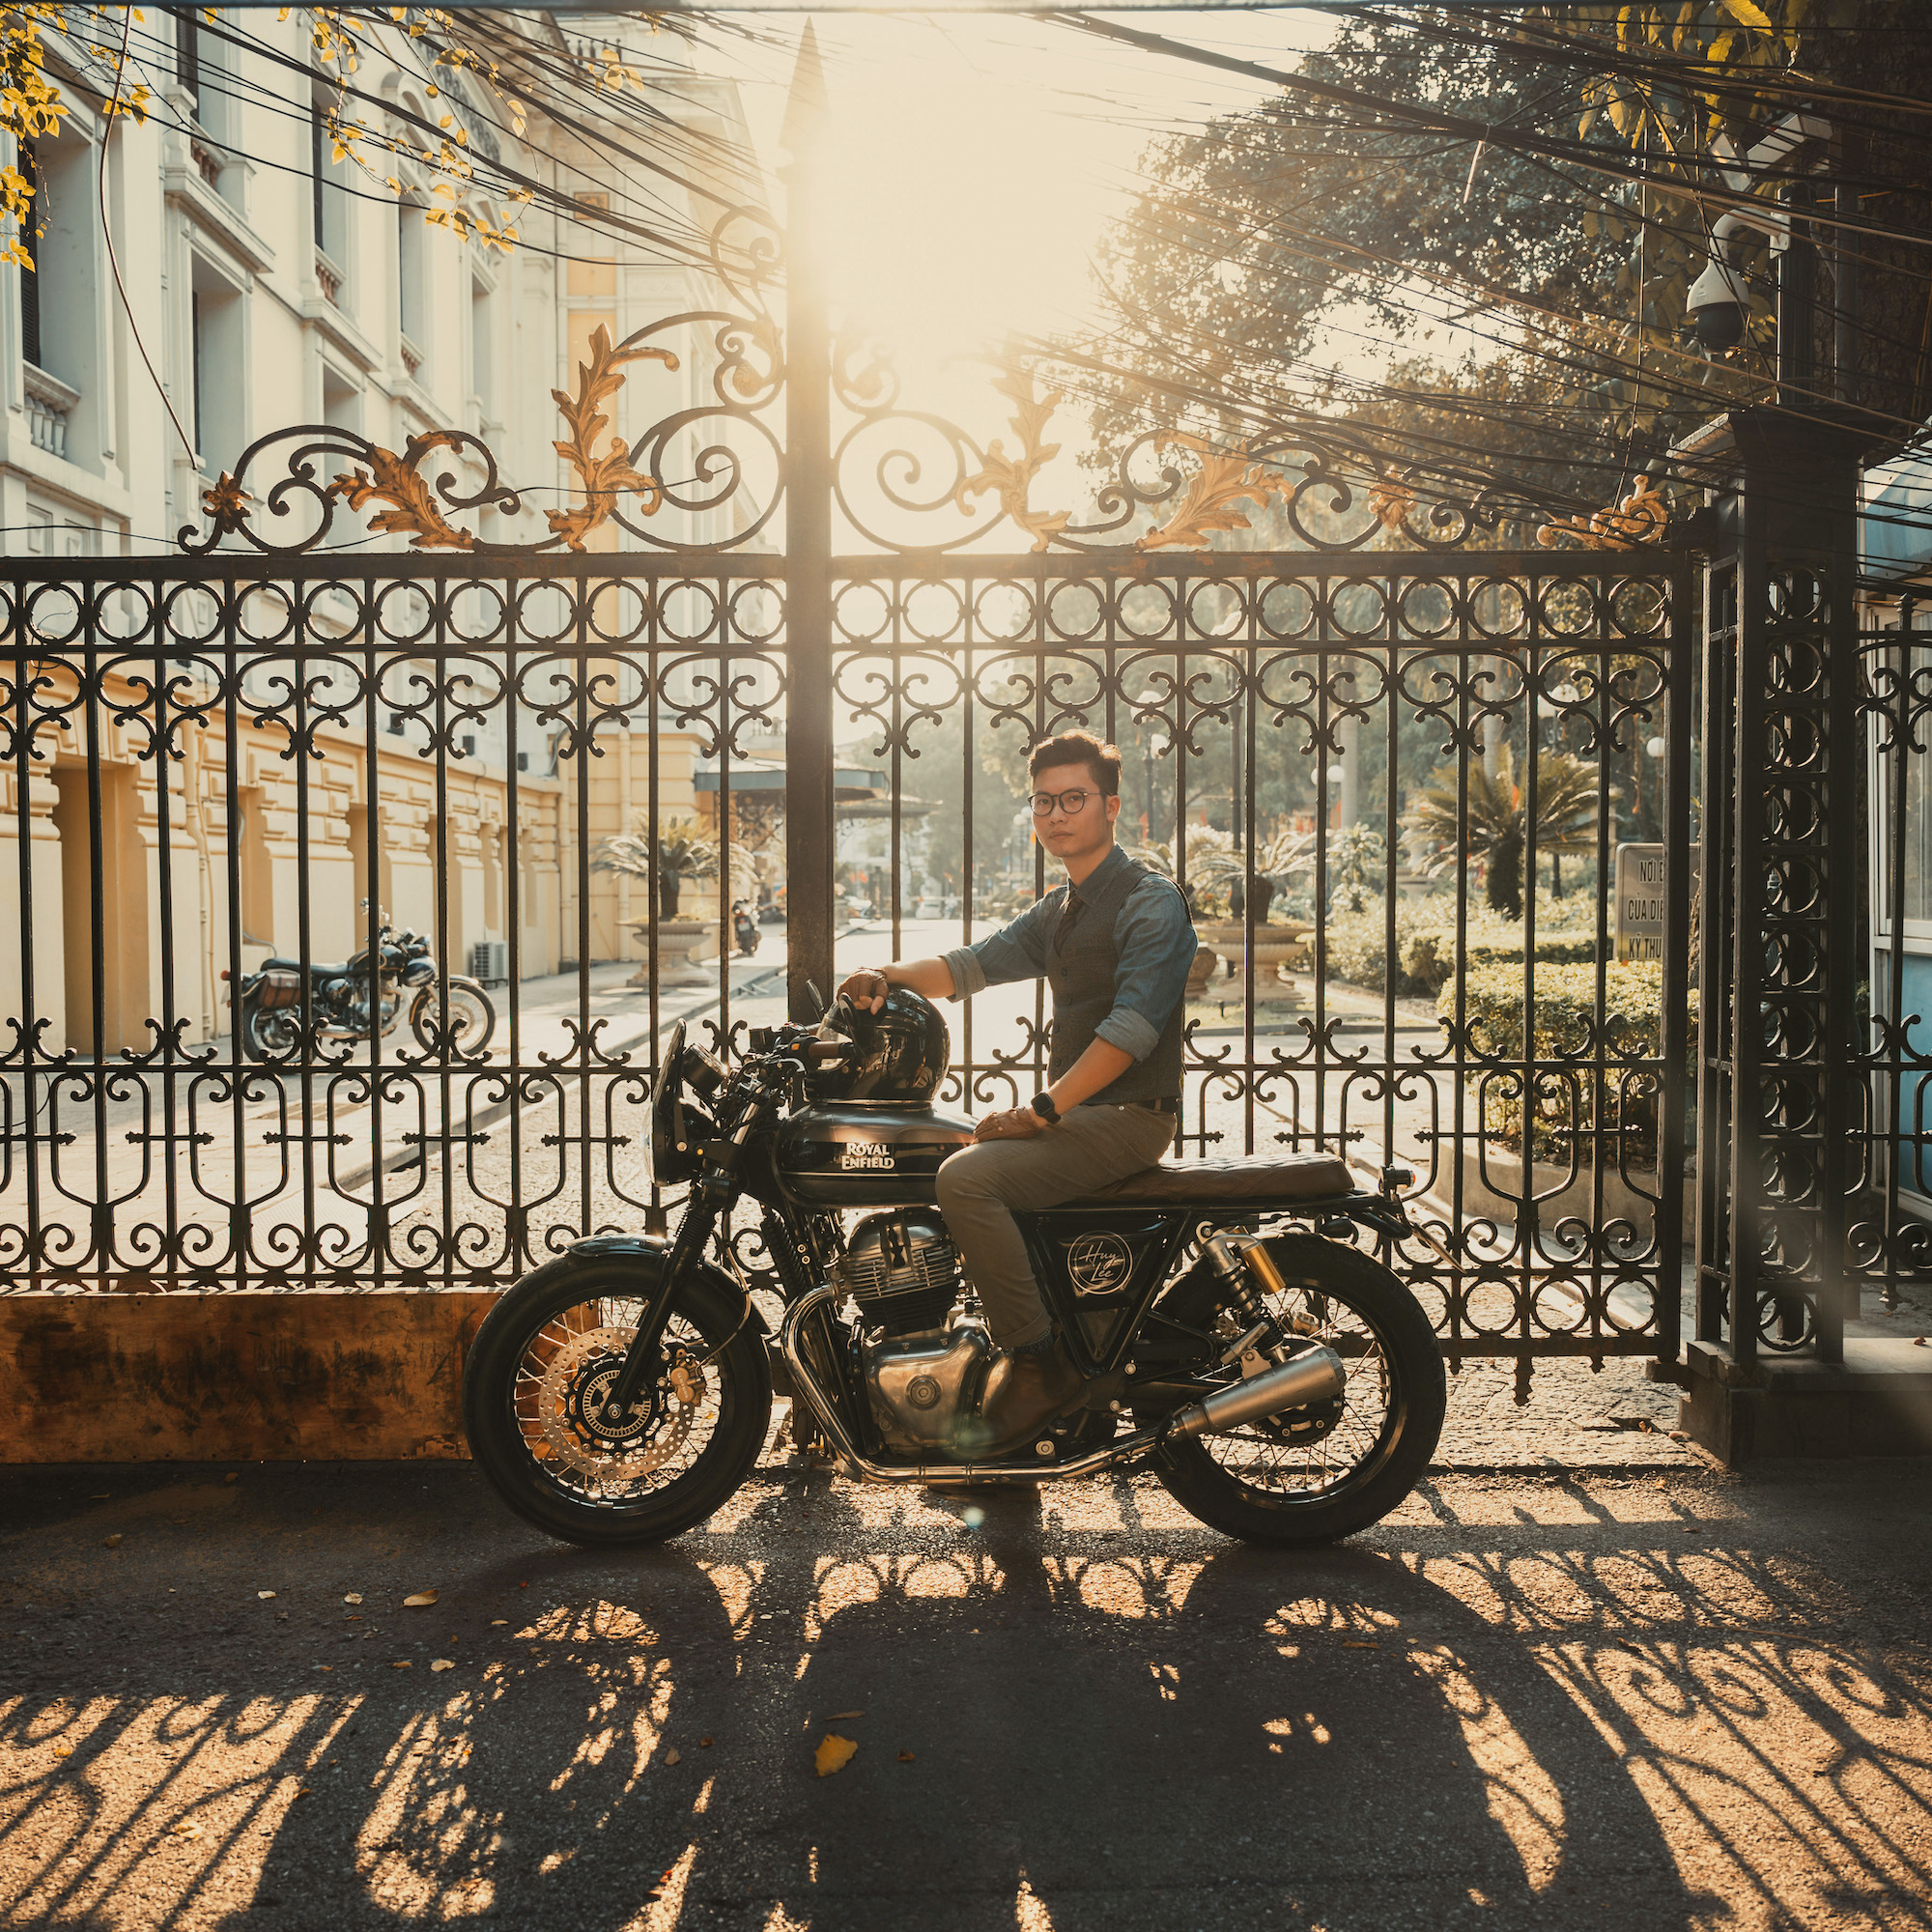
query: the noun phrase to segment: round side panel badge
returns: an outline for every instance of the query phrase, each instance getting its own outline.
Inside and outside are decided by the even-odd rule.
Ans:
[[[1114,1292],[1124,1286],[1131,1272],[1132,1259],[1129,1248],[1119,1236],[1106,1232],[1093,1232],[1080,1236],[1068,1250],[1067,1266],[1076,1292],[1083,1294],[1098,1294]]]

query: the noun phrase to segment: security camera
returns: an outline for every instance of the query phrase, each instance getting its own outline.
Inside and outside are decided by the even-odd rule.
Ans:
[[[1721,215],[1712,228],[1712,258],[1687,293],[1686,309],[1698,343],[1714,353],[1735,348],[1743,339],[1749,311],[1749,291],[1746,282],[1729,264],[1728,251],[1731,242],[1747,228],[1770,235],[1775,248],[1782,243],[1780,225],[1774,216],[1734,211]]]
[[[1686,308],[1699,345],[1714,353],[1735,348],[1744,336],[1748,310],[1748,292],[1742,280],[1721,260],[1714,258],[1691,285],[1686,298]]]

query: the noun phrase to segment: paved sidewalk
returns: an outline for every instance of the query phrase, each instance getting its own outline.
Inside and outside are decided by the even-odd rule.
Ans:
[[[1624,1932],[1800,1932],[1932,1926],[1932,1649],[1926,1464],[1795,1466],[1735,1479],[1693,1469],[1431,1478],[1388,1522],[1343,1548],[1293,1555],[1236,1547],[1194,1523],[1148,1480],[1095,1481],[1033,1496],[872,1492],[774,1462],[713,1522],[661,1549],[600,1555],[554,1547],[515,1523],[467,1465],[160,1467],[7,1472],[0,1491],[0,1926],[124,1930],[433,1925],[820,1932],[1176,1932],[1176,1928],[1609,1927]],[[813,1751],[828,1734],[858,1746],[837,1776],[814,1776]]]

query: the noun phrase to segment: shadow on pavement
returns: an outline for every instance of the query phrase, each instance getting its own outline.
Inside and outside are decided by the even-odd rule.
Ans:
[[[535,1541],[497,1516],[468,1470],[446,1470],[405,1498],[359,1470],[333,1487],[251,1471],[248,1503],[200,1526],[187,1612],[149,1609],[166,1571],[123,1573],[121,1605],[102,1603],[97,1551],[62,1535],[87,1517],[43,1500],[35,1533],[10,1536],[0,1570],[29,1562],[50,1636],[0,1650],[0,1924],[120,1927],[380,1926],[485,1919],[521,1928],[1098,1927],[1466,1925],[1804,1923],[1807,1897],[1857,1924],[1924,1924],[1927,1682],[1829,1648],[1829,1584],[1772,1553],[1661,1548],[1671,1523],[1459,1523],[1453,1504],[1365,1546],[1293,1555],[1237,1548],[1187,1526],[1145,1485],[1092,1486],[1118,1527],[1067,1527],[1036,1496],[864,1495],[816,1474],[772,1474],[732,1520],[659,1551],[578,1553]],[[306,1514],[329,1513],[281,1612],[249,1582]],[[433,1611],[395,1611],[398,1542],[441,1587]],[[334,1575],[381,1574],[366,1595],[381,1636],[341,1628]],[[828,1732],[859,1745],[837,1776],[815,1777],[811,1753]],[[1790,1755],[1836,1753],[1806,1792]],[[72,1618],[47,1593],[62,1561],[73,1571]]]

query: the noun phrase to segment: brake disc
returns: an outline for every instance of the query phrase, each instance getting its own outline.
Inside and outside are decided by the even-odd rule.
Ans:
[[[633,1328],[600,1327],[572,1335],[549,1361],[540,1381],[538,1403],[541,1433],[553,1455],[575,1472],[601,1482],[621,1482],[655,1471],[680,1451],[708,1391],[703,1372],[681,1353],[668,1379],[668,1391],[652,1391],[621,1430],[591,1429],[583,1417],[602,1403],[637,1332]]]

